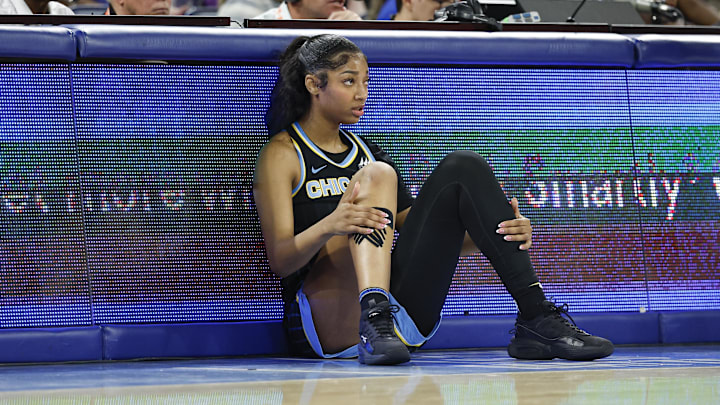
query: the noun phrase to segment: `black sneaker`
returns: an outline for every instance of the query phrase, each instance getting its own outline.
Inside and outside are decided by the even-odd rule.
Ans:
[[[374,300],[370,300],[368,309],[362,311],[359,327],[360,341],[358,347],[360,363],[374,365],[392,365],[406,362],[410,360],[410,356],[407,348],[397,336],[394,331],[393,313],[398,311],[397,306],[391,306],[387,301],[376,304]]]
[[[606,357],[613,353],[615,347],[609,340],[592,335],[578,328],[567,313],[566,303],[559,307],[549,301],[542,302],[543,314],[531,320],[522,320],[519,315],[515,324],[515,336],[508,347],[508,354],[513,358],[532,360],[549,360],[555,358],[560,358],[570,360],[592,360]],[[567,315],[570,320],[566,319],[563,315]]]

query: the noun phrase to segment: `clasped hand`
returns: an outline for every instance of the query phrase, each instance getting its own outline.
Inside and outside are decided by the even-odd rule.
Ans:
[[[516,219],[504,221],[499,224],[496,233],[504,235],[504,240],[509,241],[524,242],[518,247],[522,250],[526,250],[530,248],[532,244],[532,229],[530,220],[522,215],[519,211],[519,204],[517,198],[513,198],[510,202],[514,212]]]
[[[336,235],[344,235],[357,233],[368,234],[372,233],[376,229],[384,229],[390,221],[384,212],[371,207],[359,205],[355,203],[359,193],[359,183],[355,183],[352,191],[343,195],[335,210],[327,217],[330,226],[329,233]]]

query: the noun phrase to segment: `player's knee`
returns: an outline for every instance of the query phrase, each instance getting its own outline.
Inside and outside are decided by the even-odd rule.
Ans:
[[[476,153],[471,151],[456,151],[447,155],[438,165],[438,169],[449,174],[451,178],[459,179],[468,176],[476,178],[477,177],[493,173],[487,161],[483,157]]]
[[[397,175],[393,167],[386,163],[382,162],[370,162],[357,173],[361,176],[361,181],[364,183],[369,183],[374,185],[389,184],[397,184]]]

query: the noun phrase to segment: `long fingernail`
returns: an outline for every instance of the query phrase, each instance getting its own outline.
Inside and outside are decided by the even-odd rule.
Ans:
[[[501,228],[500,228],[496,230],[496,233],[500,234],[504,233],[505,230]]]
[[[510,235],[505,235],[503,239],[507,241],[510,241],[512,239]]]

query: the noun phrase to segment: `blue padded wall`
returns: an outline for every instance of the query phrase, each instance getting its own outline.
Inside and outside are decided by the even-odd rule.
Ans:
[[[57,361],[95,361],[103,359],[103,339],[101,327],[97,326],[83,327],[34,328],[14,329],[3,329],[0,333],[0,363],[23,363]]]

